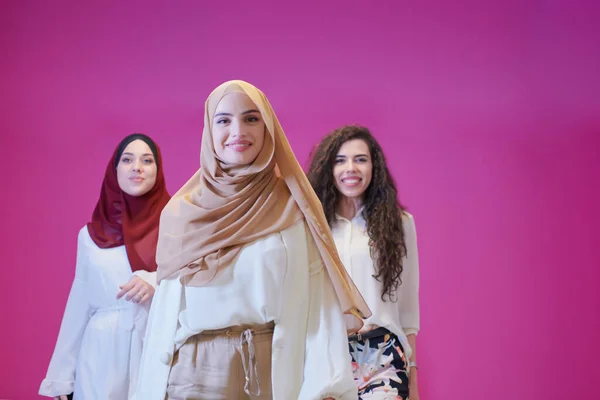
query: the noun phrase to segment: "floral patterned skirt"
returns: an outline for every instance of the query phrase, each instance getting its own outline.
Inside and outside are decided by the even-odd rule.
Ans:
[[[352,367],[355,382],[358,388],[359,400],[382,400],[395,399],[408,400],[409,393],[407,368],[408,364],[401,343],[395,334],[384,328],[378,328],[363,335],[354,335],[349,337],[349,348],[352,359]]]

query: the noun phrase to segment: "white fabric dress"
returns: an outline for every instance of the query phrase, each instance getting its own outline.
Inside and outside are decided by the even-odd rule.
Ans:
[[[302,221],[283,231],[246,245],[241,251],[233,265],[222,270],[211,282],[201,287],[183,287],[177,276],[163,280],[158,287],[151,310],[136,395],[136,400],[164,400],[174,352],[190,337],[206,330],[220,329],[235,325],[275,323],[272,346],[272,399],[277,400],[320,400],[327,397],[338,399],[357,399],[357,391],[353,379],[346,330],[340,305],[312,238],[307,232],[306,224]]]
[[[87,227],[83,227],[78,234],[77,262],[75,276],[69,296],[55,348],[46,376],[40,386],[39,395],[51,397],[74,393],[74,400],[126,400],[132,398],[137,381],[143,336],[145,331],[150,303],[141,305],[125,300],[125,296],[118,300],[116,298],[120,286],[128,282],[133,276],[124,246],[105,249],[99,248],[91,239]],[[136,271],[136,275],[156,287],[156,272]]]

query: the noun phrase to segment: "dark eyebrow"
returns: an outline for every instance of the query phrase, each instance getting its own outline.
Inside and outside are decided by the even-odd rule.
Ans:
[[[354,157],[370,157],[366,154],[356,154],[358,155],[354,155]],[[346,155],[342,154],[337,154],[336,157],[347,157]]]
[[[214,118],[215,117],[222,116],[233,116],[231,113],[222,112],[215,114]],[[259,111],[254,109],[253,109],[242,112],[241,114],[244,115],[252,113],[259,113]]]
[[[129,152],[125,152],[121,155],[127,155],[134,156],[134,154]],[[146,153],[142,154],[142,156],[153,156],[153,154],[149,153]]]
[[[250,109],[252,110],[248,110],[242,113],[242,115],[245,115],[251,113],[259,113],[259,111],[254,109]]]

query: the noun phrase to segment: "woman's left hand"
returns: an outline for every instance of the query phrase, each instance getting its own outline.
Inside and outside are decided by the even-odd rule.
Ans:
[[[143,304],[151,300],[153,296],[155,291],[154,287],[141,278],[135,275],[130,279],[130,281],[119,287],[121,289],[117,295],[117,299],[119,299],[125,295],[126,295],[125,299],[128,301],[133,301],[134,303]]]

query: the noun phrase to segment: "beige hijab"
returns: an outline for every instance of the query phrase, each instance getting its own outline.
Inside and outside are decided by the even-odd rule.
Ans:
[[[223,83],[212,92],[205,103],[205,117],[200,158],[202,166],[182,188],[175,194],[162,212],[157,251],[158,281],[178,272],[182,283],[191,286],[201,286],[209,282],[222,269],[230,266],[244,245],[285,229],[301,219],[305,220],[313,237],[344,312],[357,318],[346,318],[348,330],[358,330],[362,325],[362,318],[368,318],[371,314],[367,305],[347,273],[339,257],[321,205],[294,155],[280,124],[265,95],[259,89],[246,82],[237,80]],[[264,145],[256,160],[251,165],[232,167],[224,164],[216,157],[212,137],[212,121],[218,104],[225,95],[234,92],[246,93],[257,107],[266,125]]]

